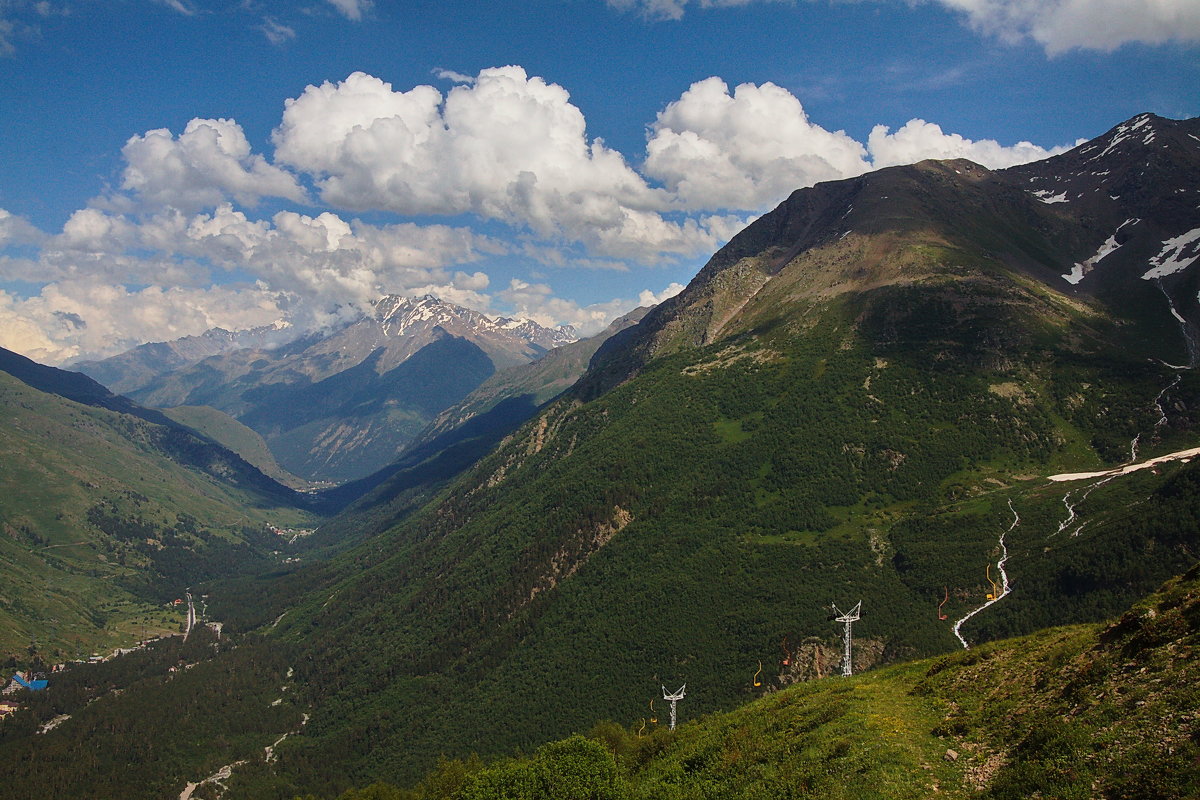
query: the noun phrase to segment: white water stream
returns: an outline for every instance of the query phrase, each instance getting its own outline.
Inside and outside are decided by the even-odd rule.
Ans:
[[[1063,497],[1062,501],[1068,512],[1068,516],[1060,522],[1057,529],[1051,536],[1061,533],[1069,528],[1077,519],[1076,508],[1086,500],[1093,490],[1117,477],[1116,475],[1110,475],[1085,487],[1083,493],[1076,501],[1072,502],[1071,497],[1076,490],[1069,490]],[[1075,537],[1086,523],[1080,524],[1070,535]]]
[[[1178,310],[1169,294],[1163,285],[1161,278],[1157,278],[1156,283],[1160,291],[1164,296],[1169,306],[1170,312],[1178,322],[1187,347],[1188,359],[1188,364],[1184,367],[1169,365],[1176,369],[1188,369],[1196,367],[1200,359],[1200,344],[1191,326]]]
[[[1096,480],[1084,488],[1076,500],[1071,498],[1079,489],[1071,489],[1064,494],[1062,501],[1068,514],[1059,524],[1052,536],[1069,530],[1078,519],[1076,508],[1084,502],[1095,489],[1120,476],[1175,460],[1188,460],[1200,455],[1200,447],[1184,450],[1136,463],[1141,432],[1130,442],[1131,456],[1130,462],[1120,467],[1108,470],[1084,473],[1067,473],[1049,476],[1049,480],[1056,482],[1084,480]],[[965,649],[970,645],[961,633],[961,626],[976,615],[1008,595],[1011,591],[1005,565],[1009,557],[1005,538],[1021,522],[1010,498],[1008,505],[1014,516],[1013,523],[1000,535],[999,542],[1002,556],[996,564],[1001,577],[1002,591],[955,622],[952,631]],[[1180,375],[1175,380],[1159,392],[1154,401],[1154,405],[1160,416],[1154,425],[1156,429],[1168,421],[1162,401],[1167,391],[1180,382]],[[1083,522],[1071,532],[1071,536],[1077,536],[1087,522]]]
[[[1130,460],[1123,466],[1109,470],[1083,473],[1067,473],[1049,476],[1049,481],[1060,482],[1095,479],[1094,483],[1087,485],[1077,499],[1071,500],[1078,489],[1068,490],[1061,499],[1068,513],[1051,536],[1068,531],[1078,520],[1076,510],[1095,489],[1120,476],[1175,460],[1188,460],[1200,455],[1200,447],[1179,451],[1138,463],[1141,431],[1130,441]],[[970,647],[960,631],[962,625],[974,616],[1010,594],[1008,575],[1004,568],[1008,555],[1005,538],[1021,521],[1010,499],[1008,504],[1014,515],[1014,521],[998,540],[1002,555],[997,565],[1002,581],[1002,592],[973,610],[954,623],[952,630],[964,648]],[[1191,326],[1178,310],[1159,277],[1156,284],[1166,300],[1171,314],[1179,324],[1188,351],[1188,366],[1179,366],[1161,362],[1170,369],[1181,370],[1191,369],[1200,364],[1200,343]],[[1182,375],[1176,375],[1175,380],[1161,389],[1152,403],[1159,414],[1151,433],[1169,422],[1163,403],[1164,396],[1181,381]],[[1086,520],[1071,531],[1071,536],[1077,536],[1086,524]]]
[[[1001,592],[954,623],[952,631],[966,650],[970,646],[960,632],[961,626],[975,615],[1007,596],[1011,591],[1007,572],[1005,566],[1009,556],[1005,540],[1008,534],[1020,524],[1020,518],[1012,504],[1012,500],[1009,498],[1008,505],[1014,516],[1013,522],[999,537],[999,545],[1001,552],[1001,556],[996,565],[1001,577]]]
[[[1182,375],[1176,375],[1175,380],[1163,388],[1156,397],[1152,404],[1161,416],[1155,423],[1151,432],[1153,432],[1168,422],[1166,412],[1162,404],[1162,400],[1168,391],[1173,388],[1181,381]],[[1138,458],[1138,449],[1142,433],[1139,432],[1134,438],[1131,443],[1131,455],[1128,463],[1136,462]]]

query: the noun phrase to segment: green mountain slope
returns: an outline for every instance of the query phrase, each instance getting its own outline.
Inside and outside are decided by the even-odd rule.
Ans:
[[[835,677],[766,695],[733,711],[686,722],[673,733],[639,720],[628,730],[611,723],[594,727],[589,739],[577,737],[543,746],[533,756],[483,765],[476,761],[444,763],[410,793],[384,785],[340,795],[342,800],[474,800],[591,797],[622,799],[817,797],[838,799],[1092,797],[1182,798],[1200,793],[1200,727],[1193,712],[1200,698],[1200,568],[1193,569],[1109,625],[1057,628],[1019,639],[1000,641],[959,655],[904,664],[848,679]]]
[[[657,681],[692,681],[710,687],[693,701],[702,711],[728,706],[742,695],[729,676],[778,659],[784,636],[795,646],[812,636],[825,653],[836,648],[836,629],[824,619],[828,603],[866,599],[868,612],[858,630],[875,657],[894,658],[958,646],[934,612],[944,584],[953,598],[945,611],[958,616],[983,601],[988,563],[994,575],[997,537],[1010,525],[1009,498],[1026,514],[1025,497],[1049,525],[1024,528],[1012,545],[1022,558],[1009,565],[1023,592],[1051,598],[1069,619],[1096,618],[1091,597],[1076,602],[1052,578],[1082,566],[1076,557],[1098,540],[1045,542],[1062,507],[1060,487],[1010,480],[1063,453],[1054,440],[1060,430],[1038,416],[1007,417],[1010,400],[987,392],[987,384],[913,393],[928,383],[871,382],[886,407],[860,419],[836,401],[836,387],[863,387],[869,370],[830,386],[783,378],[783,385],[806,387],[813,395],[785,393],[764,412],[723,413],[715,400],[752,384],[738,373],[696,381],[684,369],[702,366],[668,360],[594,402],[547,415],[487,460],[447,498],[353,556],[355,572],[286,617],[279,630],[309,644],[318,715],[301,743],[321,752],[389,707],[407,709],[371,738],[392,744],[370,748],[354,769],[387,776],[438,754],[489,747],[496,719],[504,720],[502,746],[534,746],[546,733],[571,731],[581,719],[636,713]],[[1099,587],[1121,603],[1174,571],[1196,546],[1193,506],[1173,510],[1180,523],[1155,527],[1141,546],[1126,550],[1134,562],[1109,564]],[[1037,613],[1012,619],[1015,630],[1032,630],[1047,616]],[[888,422],[891,435],[872,439],[874,418]],[[821,358],[810,358],[796,369],[817,370]],[[490,709],[483,719],[468,713],[475,706]],[[1034,583],[1030,562],[1048,582]]]
[[[143,633],[174,632],[180,615],[161,611],[163,602],[178,597],[189,582],[263,564],[276,543],[264,530],[266,523],[290,524],[308,517],[296,508],[294,495],[211,441],[197,437],[166,418],[110,395],[84,376],[41,367],[64,388],[90,384],[96,397],[72,392],[76,396],[141,411],[151,419],[78,402],[36,389],[5,371],[0,373],[0,498],[0,549],[4,552],[0,600],[0,653],[22,653],[35,641],[38,656],[50,662],[124,644]],[[27,373],[42,386],[51,385]]]
[[[259,434],[223,412],[208,406],[180,406],[162,410],[167,417],[219,443],[237,454],[266,475],[287,486],[298,489],[306,488],[309,483],[282,469],[275,460],[265,442]]]

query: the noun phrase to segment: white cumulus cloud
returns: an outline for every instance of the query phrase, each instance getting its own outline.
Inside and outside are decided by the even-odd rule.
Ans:
[[[647,289],[641,291],[639,295],[638,302],[638,306],[651,306],[656,305],[682,292],[685,286],[677,282],[672,282],[663,290],[657,293]]]
[[[209,214],[195,215],[170,245],[171,254],[196,259],[229,270],[247,270],[277,290],[288,291],[317,302],[366,305],[382,294],[412,292],[431,285],[449,285],[447,266],[477,261],[485,255],[503,252],[503,245],[466,228],[406,223],[379,226],[347,221],[330,211],[311,216],[292,211],[279,211],[269,220],[253,220],[226,203]]]
[[[151,205],[169,206],[189,211],[216,206],[229,197],[244,205],[254,206],[262,197],[278,197],[301,203],[306,201],[305,193],[293,174],[271,164],[261,155],[252,153],[250,145],[240,125],[230,119],[192,119],[177,139],[166,128],[148,131],[144,135],[132,137],[121,150],[127,164],[121,187],[136,194],[142,202]]]
[[[994,140],[970,140],[959,135],[944,133],[939,125],[919,119],[912,119],[892,134],[885,125],[875,125],[868,138],[868,148],[875,168],[912,163],[927,159],[967,159],[992,169],[999,169],[1042,159],[1069,150],[1068,145],[1046,149],[1023,140],[1011,146],[1004,146]]]
[[[340,83],[308,87],[300,97],[287,101],[283,121],[274,134],[277,160],[316,176],[323,201],[348,209],[384,209],[402,214],[471,214],[525,228],[542,238],[582,243],[597,254],[652,259],[661,253],[695,253],[712,241],[703,226],[669,221],[659,214],[672,204],[668,194],[647,184],[620,153],[587,136],[584,117],[563,87],[529,75],[519,66],[485,69],[470,83],[456,86],[444,96],[432,86],[419,86],[401,93],[374,76],[356,72]]]
[[[268,324],[284,316],[285,297],[258,287],[211,287],[203,289],[151,286],[133,292],[124,286],[84,279],[47,284],[38,295],[20,300],[0,290],[0,345],[43,363],[58,364],[81,355],[102,356],[113,355],[147,341],[159,341],[199,334],[215,326],[233,330]]]
[[[14,297],[0,289],[0,347],[16,352],[41,363],[59,364],[70,355],[51,338],[50,332],[45,329],[45,320],[25,312]],[[58,321],[54,320],[54,327],[59,327]]]
[[[714,76],[695,83],[660,113],[651,128],[644,168],[646,174],[663,181],[685,207],[706,209],[719,208],[760,209],[778,202],[794,189],[821,181],[857,175],[868,169],[863,146],[842,131],[832,132],[810,122],[799,100],[785,89],[771,83],[739,85],[731,94],[725,82]]]
[[[0,247],[12,244],[18,244],[37,243],[44,238],[43,234],[34,226],[23,218],[13,214],[0,207]]]
[[[366,305],[385,292],[412,292],[432,286],[452,286],[454,278],[448,268],[506,252],[506,245],[462,226],[402,224],[374,225],[344,219],[330,211],[311,216],[292,211],[280,211],[268,219],[255,220],[226,202],[211,211],[188,215],[172,208],[139,219],[90,207],[75,212],[57,236],[42,238],[43,246],[35,258],[0,257],[4,276],[36,283],[91,280],[105,283],[203,288],[226,272],[250,273],[276,291],[287,291],[311,303]],[[486,273],[455,273],[473,291],[486,285]],[[7,218],[0,216],[0,236]]]

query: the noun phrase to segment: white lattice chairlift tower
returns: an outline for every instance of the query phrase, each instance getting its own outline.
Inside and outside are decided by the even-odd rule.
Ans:
[[[670,715],[669,730],[674,730],[676,726],[676,702],[684,698],[686,687],[686,682],[675,694],[668,694],[664,686],[662,686],[663,695],[663,699],[670,702]]]
[[[831,604],[835,615],[835,621],[844,623],[844,641],[842,671],[842,677],[852,676],[851,644],[852,640],[852,624],[860,619],[861,600],[848,612],[842,613],[835,604]]]

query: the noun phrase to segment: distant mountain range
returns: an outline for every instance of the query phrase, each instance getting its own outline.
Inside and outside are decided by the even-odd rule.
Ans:
[[[228,331],[222,328],[213,328],[200,335],[183,337],[169,342],[154,342],[140,345],[124,353],[99,361],[82,359],[69,363],[63,367],[84,372],[103,384],[116,394],[125,394],[138,389],[164,374],[210,357],[244,349],[272,349],[292,341],[302,334],[282,319],[271,325],[238,331]]]
[[[373,312],[333,331],[298,336],[279,326],[236,334],[217,331],[168,343],[147,344],[103,361],[77,363],[75,367],[143,404],[152,407],[212,406],[260,433],[283,468],[313,481],[341,481],[363,477],[389,464],[435,416],[467,395],[497,370],[529,362],[578,337],[569,326],[549,329],[527,320],[493,319],[429,295],[418,298],[387,296],[377,302]]]
[[[416,438],[409,442],[395,461],[371,475],[321,493],[322,507],[341,511],[348,503],[354,505],[323,526],[310,543],[340,547],[380,532],[417,508],[493,448],[502,438],[510,434],[548,402],[569,389],[584,374],[593,355],[609,337],[638,323],[650,309],[641,306],[613,321],[602,333],[557,347],[538,360],[498,371],[456,404],[442,411]]]

